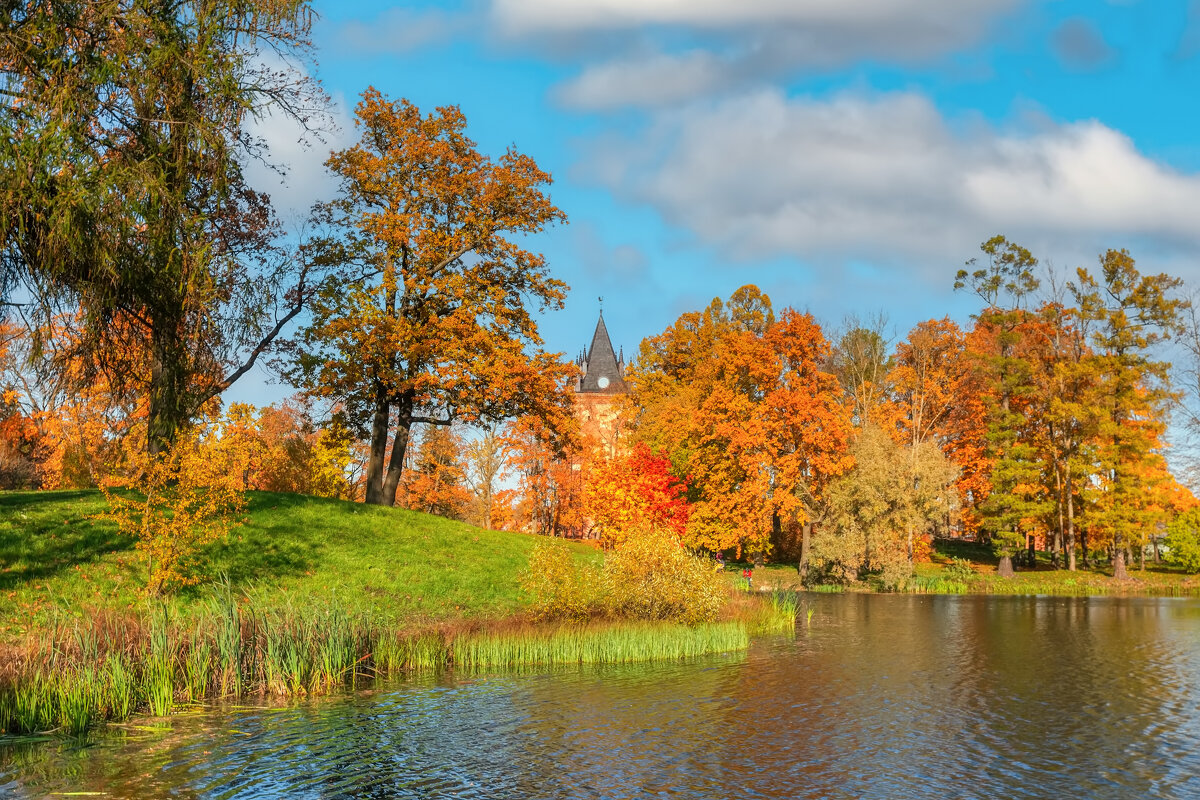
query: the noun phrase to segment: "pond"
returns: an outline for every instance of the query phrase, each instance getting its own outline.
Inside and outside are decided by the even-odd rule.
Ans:
[[[469,676],[446,675],[380,685],[370,691],[264,707],[223,707],[171,718],[166,728],[107,729],[86,741],[0,744],[0,796],[33,797],[78,792],[110,797],[621,798],[1144,798],[1200,798],[1200,600],[806,595],[795,635],[756,640],[748,652],[681,663]]]

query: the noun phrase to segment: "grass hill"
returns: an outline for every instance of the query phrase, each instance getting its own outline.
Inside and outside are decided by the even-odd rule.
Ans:
[[[427,514],[296,495],[251,492],[245,522],[207,552],[207,584],[225,575],[237,592],[250,594],[267,607],[336,599],[340,607],[370,613],[378,622],[417,623],[510,616],[523,606],[518,581],[536,539],[529,534],[490,531]],[[98,490],[0,493],[0,638],[11,639],[32,626],[41,627],[100,610],[127,611],[142,607],[145,569],[129,538],[120,535],[113,524],[99,517],[107,505]],[[203,604],[212,590],[203,585],[178,592],[169,601],[184,615]],[[592,548],[579,546],[580,558],[595,557]]]

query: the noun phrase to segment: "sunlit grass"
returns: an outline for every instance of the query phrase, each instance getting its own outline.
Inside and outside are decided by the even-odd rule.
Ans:
[[[518,577],[537,538],[529,534],[489,531],[427,514],[296,495],[251,492],[246,523],[233,530],[228,540],[208,548],[206,582],[170,597],[171,612],[181,617],[203,615],[211,602],[213,585],[225,575],[237,594],[253,594],[258,602],[275,607],[323,602],[399,625],[510,616],[523,608]],[[58,619],[90,617],[97,608],[118,612],[140,612],[146,575],[130,540],[120,535],[113,525],[97,517],[106,507],[102,496],[94,491],[0,493],[0,640],[13,641],[30,630],[44,628]],[[593,548],[572,547],[578,558],[598,558]]]

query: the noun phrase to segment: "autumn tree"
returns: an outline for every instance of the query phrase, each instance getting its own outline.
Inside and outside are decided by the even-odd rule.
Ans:
[[[9,284],[19,278],[37,301],[30,308],[44,322],[62,311],[80,312],[71,357],[81,357],[90,374],[102,373],[113,393],[136,393],[147,401],[149,451],[164,452],[178,429],[251,367],[288,321],[298,314],[306,294],[306,263],[282,253],[268,198],[246,186],[242,169],[247,160],[268,158],[264,143],[250,132],[249,123],[270,113],[305,122],[324,98],[297,70],[269,65],[263,53],[274,53],[287,63],[308,57],[311,10],[303,0],[65,3],[28,0],[0,7],[0,167],[0,267]],[[143,362],[143,369],[127,369],[131,355]]]
[[[471,521],[481,527],[492,529],[496,523],[496,502],[500,484],[505,472],[505,454],[503,438],[493,426],[481,430],[464,442],[463,454],[466,483],[474,497]]]
[[[319,243],[320,259],[341,264],[340,280],[327,284],[313,305],[312,319],[295,344],[297,358],[289,377],[311,395],[340,401],[346,421],[370,443],[365,480],[367,503],[393,505],[413,425],[488,424],[529,413],[561,420],[570,401],[561,388],[569,380],[569,367],[544,352],[531,309],[560,308],[566,285],[550,277],[543,257],[520,246],[520,240],[565,217],[541,190],[551,179],[532,159],[510,148],[498,161],[480,153],[465,133],[466,119],[457,107],[443,107],[426,117],[409,101],[393,101],[369,88],[355,110],[360,143],[332,154],[326,164],[342,183],[338,197],[318,207],[317,218],[331,233]]]
[[[221,437],[237,439],[250,455],[243,488],[265,491],[293,493],[343,499],[356,499],[358,495],[358,479],[361,475],[359,448],[335,413],[324,425],[318,424],[309,403],[293,396],[275,405],[257,409],[247,404],[233,404],[226,411],[222,420]]]
[[[954,285],[956,289],[970,288],[986,305],[979,315],[970,341],[974,345],[975,367],[981,372],[988,399],[988,453],[991,463],[990,492],[978,507],[984,528],[1000,560],[999,573],[1003,576],[1012,576],[1012,557],[1026,545],[1024,525],[1047,511],[1044,499],[1040,496],[1041,476],[1035,449],[1029,442],[1026,406],[1032,390],[1029,363],[1019,353],[1029,318],[1028,301],[1040,284],[1035,272],[1038,260],[1026,249],[998,235],[980,245],[986,261],[970,260],[966,265],[971,269],[958,271]]]
[[[670,459],[654,454],[645,443],[638,443],[630,452],[597,462],[590,470],[583,494],[584,514],[607,547],[619,546],[638,531],[668,532],[681,539],[686,532],[690,509],[686,501],[687,484],[672,473]]]
[[[764,399],[771,447],[776,456],[773,495],[778,501],[774,522],[779,529],[799,529],[800,545],[798,568],[802,579],[807,578],[808,558],[814,526],[826,517],[826,492],[831,482],[851,468],[854,459],[849,451],[852,439],[851,411],[837,396],[838,379],[824,369],[830,354],[830,347],[813,316],[786,309],[767,333],[778,374],[777,383]]]
[[[860,430],[853,447],[854,468],[834,481],[828,491],[829,531],[815,540],[813,547],[814,565],[827,576],[843,582],[860,580],[870,573],[877,573],[886,587],[901,587],[912,574],[914,532],[924,533],[948,514],[954,503],[953,482],[957,471],[933,441],[922,441],[913,446],[900,445],[884,430],[872,423]]]
[[[1087,343],[1079,310],[1057,301],[1044,303],[1029,326],[1025,352],[1030,364],[1034,391],[1030,397],[1035,423],[1033,440],[1044,466],[1043,477],[1055,505],[1051,526],[1054,531],[1053,556],[1057,565],[1063,552],[1068,570],[1076,570],[1078,500],[1082,487],[1087,486],[1093,467],[1092,448],[1098,420],[1097,392],[1101,390],[1096,381],[1091,350]]]
[[[830,355],[829,371],[836,375],[848,400],[855,423],[862,426],[873,418],[889,393],[888,382],[892,365],[888,341],[885,335],[887,320],[882,313],[866,321],[856,317],[849,317],[844,324],[844,329]]]
[[[465,519],[471,499],[461,455],[463,448],[462,438],[452,427],[428,426],[415,439],[415,452],[411,468],[403,474],[401,490],[398,495],[403,495],[402,505],[408,508],[453,519]]]
[[[897,347],[892,370],[888,377],[891,393],[889,400],[890,412],[884,415],[891,424],[892,438],[907,452],[906,481],[918,492],[924,476],[928,488],[929,477],[920,474],[931,459],[922,452],[931,447],[942,453],[954,437],[955,409],[961,405],[962,372],[966,365],[964,337],[957,326],[947,318],[919,323]],[[909,561],[913,560],[917,524],[907,532],[906,548]],[[943,522],[948,523],[952,504],[946,502],[941,509],[947,516]],[[954,481],[958,481],[958,469],[953,469]]]
[[[34,488],[39,483],[37,473],[38,449],[40,442],[39,430],[30,403],[30,393],[24,367],[26,335],[23,327],[8,320],[0,320],[0,489],[21,489]]]
[[[732,549],[762,554],[785,528],[807,538],[813,521],[819,516],[822,491],[829,478],[848,468],[849,421],[836,377],[826,370],[831,348],[812,316],[788,309],[777,320],[767,296],[751,285],[736,291],[727,304],[715,299],[704,312],[684,314],[666,333],[644,340],[639,357],[629,374],[635,413],[635,437],[671,459],[675,475],[689,475],[689,496],[692,506],[685,540],[693,547],[714,551]]]
[[[37,444],[32,454],[36,469],[36,483],[43,488],[83,488],[96,486],[109,477],[126,477],[137,469],[138,452],[146,450],[146,405],[135,396],[114,389],[104,373],[94,374],[89,360],[76,349],[76,329],[73,316],[50,318],[39,335],[46,348],[37,347],[38,336],[25,324],[10,326],[10,358],[4,364],[4,379],[23,416],[35,427]],[[113,352],[109,358],[123,361],[131,373],[146,366],[135,357]]]
[[[1097,523],[1111,541],[1114,578],[1126,579],[1125,549],[1141,542],[1148,516],[1148,480],[1165,426],[1166,405],[1176,398],[1169,385],[1169,363],[1155,358],[1156,346],[1182,330],[1182,314],[1188,304],[1176,294],[1182,281],[1164,274],[1142,275],[1127,250],[1109,250],[1100,257],[1098,277],[1080,267],[1077,281],[1072,287],[1082,318],[1090,324],[1095,374],[1100,391],[1096,394],[1104,412],[1099,426],[1097,453],[1101,483],[1097,506]]]
[[[506,469],[517,481],[517,489],[503,497],[504,502],[511,501],[513,527],[552,536],[588,535],[582,501],[583,488],[588,480],[589,459],[583,458],[577,431],[569,423],[553,427],[537,415],[527,415],[510,421],[504,426],[501,437]]]

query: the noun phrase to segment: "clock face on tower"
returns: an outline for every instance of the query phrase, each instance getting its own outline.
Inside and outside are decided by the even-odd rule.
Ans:
[[[604,389],[608,387],[609,383],[609,379],[605,376],[600,376],[597,381],[597,384],[600,389]]]

